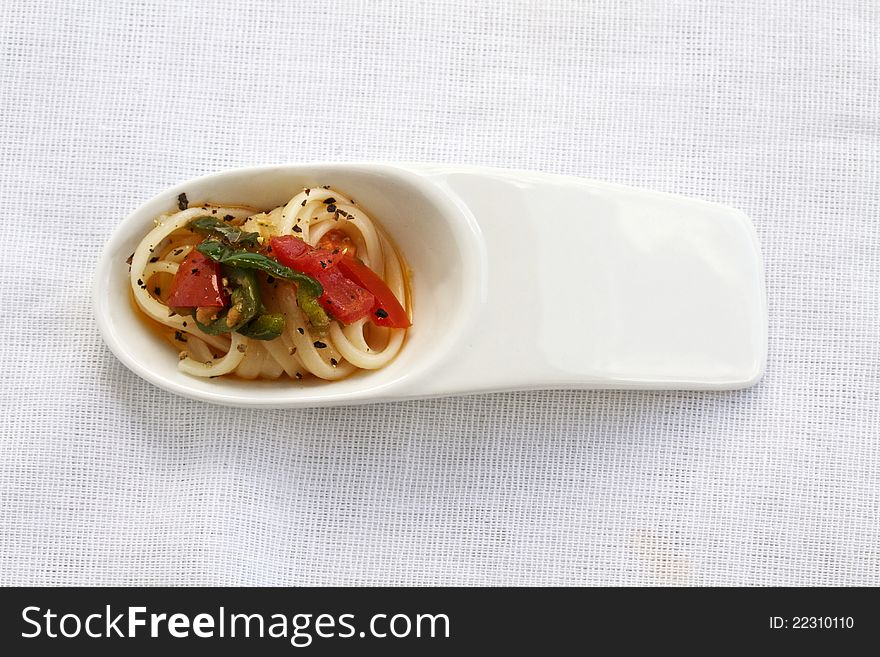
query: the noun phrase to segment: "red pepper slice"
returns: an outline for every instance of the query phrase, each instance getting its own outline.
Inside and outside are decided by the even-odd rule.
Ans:
[[[315,274],[315,278],[323,285],[324,292],[319,300],[323,307],[336,319],[345,324],[350,324],[368,315],[375,304],[375,297],[362,287],[353,282],[340,272],[338,267]]]
[[[172,308],[225,307],[228,303],[228,296],[222,285],[222,274],[220,264],[194,249],[182,261],[173,279],[167,305]]]
[[[376,325],[394,328],[406,328],[412,325],[408,315],[398,300],[382,279],[367,266],[350,256],[346,255],[338,263],[338,270],[352,281],[365,289],[375,297],[375,302],[371,310],[371,319]]]
[[[280,262],[286,266],[314,277],[323,272],[333,268],[341,257],[341,254],[334,254],[330,251],[313,248],[301,239],[293,236],[287,236],[275,237],[270,240],[271,255]]]
[[[323,307],[338,320],[345,324],[349,324],[368,315],[376,325],[394,328],[405,328],[412,325],[408,315],[384,281],[374,272],[344,251],[337,254],[325,249],[315,249],[296,236],[274,237],[270,242],[271,255],[284,265],[315,277],[323,285],[324,293],[319,299]]]

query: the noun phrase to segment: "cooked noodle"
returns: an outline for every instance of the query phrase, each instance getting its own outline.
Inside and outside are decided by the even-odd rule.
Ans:
[[[185,257],[201,239],[187,227],[192,220],[207,214],[228,219],[243,230],[258,233],[265,243],[274,236],[295,235],[314,247],[329,230],[342,230],[354,245],[358,258],[383,279],[407,313],[411,316],[405,265],[392,244],[357,205],[335,190],[326,188],[310,188],[296,195],[286,204],[263,213],[249,208],[202,205],[159,217],[155,228],[140,242],[131,259],[131,285],[136,303],[146,316],[168,328],[169,338],[180,350],[179,368],[190,375],[208,377],[233,374],[246,379],[303,378],[310,375],[326,380],[342,379],[358,369],[372,370],[384,367],[395,357],[403,345],[407,328],[379,327],[364,317],[347,326],[332,320],[328,329],[320,334],[312,330],[307,318],[297,305],[295,286],[291,283],[261,286],[263,304],[269,312],[282,313],[285,319],[284,333],[272,340],[256,340],[235,332],[222,335],[209,335],[199,329],[192,317],[175,314],[162,300],[158,283],[170,281]],[[333,205],[326,203],[332,197]]]

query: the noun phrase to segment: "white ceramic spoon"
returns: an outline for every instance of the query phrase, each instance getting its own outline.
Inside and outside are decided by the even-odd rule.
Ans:
[[[119,225],[103,252],[95,275],[94,306],[102,336],[119,359],[141,377],[174,393],[233,406],[292,407],[351,404],[492,391],[553,388],[734,389],[754,385],[764,372],[767,343],[767,308],[760,252],[752,224],[740,211],[704,201],[572,177],[489,168],[374,164],[310,164],[237,169],[201,177],[168,189],[142,205]],[[204,202],[271,207],[283,204],[303,187],[326,184],[349,195],[392,235],[412,269],[414,322],[402,351],[389,366],[335,382],[247,381],[224,377],[204,380],[178,371],[176,353],[146,327],[130,306],[126,260],[160,214],[175,208],[178,195],[185,192],[192,204]]]

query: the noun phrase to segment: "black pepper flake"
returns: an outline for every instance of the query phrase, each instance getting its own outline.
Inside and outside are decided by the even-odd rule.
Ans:
[[[178,248],[173,251],[173,255],[178,256],[176,255],[180,255],[180,252],[181,254],[183,250],[182,248]]]
[[[320,260],[319,259],[319,263],[322,269],[326,269],[327,265],[326,261]]]
[[[329,198],[323,200],[322,202],[325,204],[332,204],[336,201],[334,197],[327,197]]]
[[[327,206],[327,212],[331,213],[335,213],[337,210],[336,206],[332,204],[331,204]]]
[[[212,215],[216,215],[217,213],[217,209],[212,209]]]
[[[133,260],[134,253],[133,253],[127,258],[126,263],[129,265],[131,265]]]
[[[159,287],[154,287],[154,294],[157,296],[161,296],[161,288]]]
[[[183,333],[179,331],[175,331],[174,338],[175,336],[175,340],[182,342],[187,342],[187,338]]]
[[[304,191],[304,193],[308,196],[310,192],[310,188],[306,188]]]
[[[299,334],[303,335],[304,333],[304,329],[302,327],[298,327],[297,330]]]
[[[269,275],[268,274],[266,278],[267,284],[272,284],[275,282],[275,278],[273,276]]]
[[[186,210],[188,207],[189,202],[185,193],[181,193],[177,198],[178,202],[178,206],[181,211]]]
[[[339,364],[338,363],[337,359],[331,357],[330,362],[333,367],[335,367]]]
[[[297,371],[295,375],[297,379],[301,379],[303,378],[301,373]]]
[[[378,308],[375,312],[375,314],[378,318],[383,319],[388,317],[388,313],[382,308]]]
[[[294,233],[301,233],[302,231],[301,227],[298,225],[294,225],[292,229]]]
[[[307,203],[306,199],[305,201],[304,199],[301,204],[302,207],[304,207]]]
[[[145,287],[143,282],[140,278],[138,279],[137,280],[137,285],[140,287]]]
[[[228,214],[223,217],[223,219],[226,221],[230,221],[234,220],[234,216],[230,214]]]
[[[194,268],[191,270],[191,274],[198,274],[199,270],[198,268]]]
[[[186,327],[187,326],[187,322],[185,321],[183,321],[182,324],[183,327]]]
[[[314,341],[313,346],[317,349],[321,349],[326,348],[327,345],[321,341]]]
[[[322,186],[323,189],[328,190],[330,189],[330,185],[326,185]]]
[[[153,256],[155,257],[150,258],[149,262],[152,263],[158,262],[159,258],[158,256]]]

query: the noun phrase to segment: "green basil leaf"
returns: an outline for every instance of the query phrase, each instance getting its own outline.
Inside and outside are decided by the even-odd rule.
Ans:
[[[300,289],[304,289],[311,296],[317,298],[323,294],[323,288],[317,280],[305,274],[286,267],[275,260],[265,255],[248,251],[234,251],[217,240],[208,239],[196,247],[198,251],[218,262],[236,267],[260,270],[274,277],[292,281],[296,283]]]
[[[224,238],[233,245],[249,247],[257,247],[259,244],[259,233],[255,232],[247,232],[236,226],[233,226],[222,220],[211,216],[202,216],[196,218],[189,222],[188,227],[195,231],[217,236]]]

